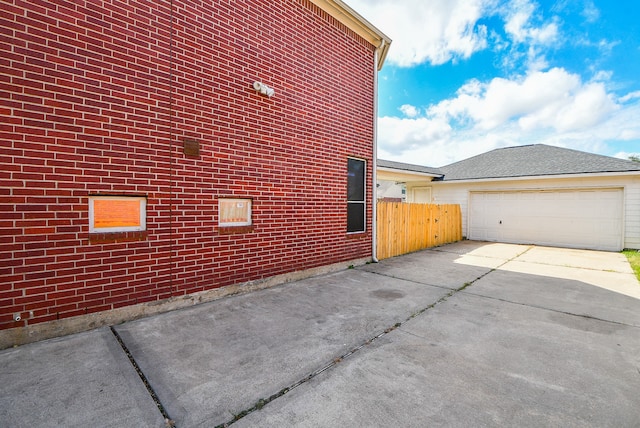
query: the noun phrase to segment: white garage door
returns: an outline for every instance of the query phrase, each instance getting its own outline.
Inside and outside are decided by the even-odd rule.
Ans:
[[[469,220],[469,239],[501,242],[531,244],[613,251],[621,251],[623,244],[622,234],[623,208],[623,189],[590,189],[582,190],[527,191],[499,192],[472,192],[470,197]]]

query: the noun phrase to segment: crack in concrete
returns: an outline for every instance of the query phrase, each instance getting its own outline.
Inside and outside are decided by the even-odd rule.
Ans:
[[[153,388],[148,381],[145,375],[135,360],[135,359],[128,349],[124,341],[112,325],[110,329],[116,339],[135,370],[140,378],[163,417],[167,428],[175,428],[175,422],[170,417]]]

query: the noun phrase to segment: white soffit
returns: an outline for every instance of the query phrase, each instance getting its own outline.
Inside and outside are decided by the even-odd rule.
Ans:
[[[378,69],[382,68],[391,43],[391,39],[343,2],[339,0],[310,0],[310,1],[369,42],[379,50]]]

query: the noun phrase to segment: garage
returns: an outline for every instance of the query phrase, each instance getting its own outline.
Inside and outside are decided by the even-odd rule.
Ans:
[[[623,226],[624,192],[622,188],[595,188],[585,189],[494,191],[470,192],[468,238],[474,240],[528,244],[612,251],[620,251],[623,247]]]

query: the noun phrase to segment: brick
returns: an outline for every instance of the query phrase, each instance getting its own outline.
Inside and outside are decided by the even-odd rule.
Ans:
[[[103,0],[89,6],[37,0],[15,2],[0,11],[0,61],[10,73],[0,79],[0,115],[4,118],[0,132],[15,143],[0,149],[3,190],[0,201],[3,228],[12,234],[0,237],[2,255],[12,253],[12,294],[8,295],[15,307],[38,309],[34,323],[151,301],[370,255],[371,232],[356,237],[345,235],[346,156],[372,160],[373,98],[373,47],[305,0],[196,3],[174,0],[175,15],[165,2]],[[88,196],[95,194],[147,195],[147,231],[139,233],[88,234]],[[240,197],[253,199],[253,227],[226,231],[218,227],[218,200],[222,197]],[[277,90],[274,99],[263,98],[250,88],[257,75]],[[182,147],[184,137],[200,141],[200,156],[185,156]],[[2,311],[0,328],[14,327]],[[245,17],[258,14],[269,19],[247,21]]]
[[[31,307],[39,305],[44,306],[48,308],[53,306],[53,302],[47,300],[45,295],[41,294],[37,294],[39,295],[35,295],[23,296],[14,298],[14,303],[17,305],[23,305],[23,307]]]

